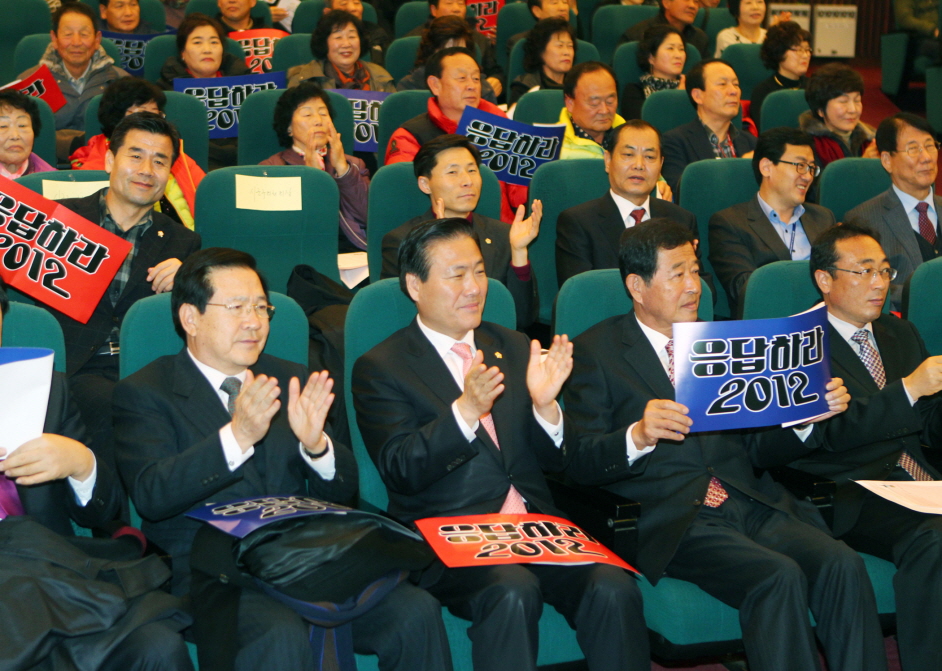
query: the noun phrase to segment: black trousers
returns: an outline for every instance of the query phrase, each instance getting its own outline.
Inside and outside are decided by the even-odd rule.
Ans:
[[[942,517],[916,512],[867,492],[857,525],[841,538],[855,549],[893,562],[898,569],[894,579],[897,627],[901,666],[905,671],[920,671],[924,669],[942,669]]]
[[[126,638],[108,657],[100,667],[100,671],[193,671],[193,666],[182,636],[159,620],[141,626]]]
[[[377,654],[382,671],[451,671],[452,663],[439,603],[425,591],[407,582],[402,582],[376,606],[353,622],[354,650],[361,654]],[[300,671],[314,671],[315,664],[309,640],[309,624],[288,607],[260,592],[247,589],[242,591],[239,607],[239,649],[235,664],[236,671],[258,671],[262,669]]]
[[[472,622],[470,633],[474,671],[533,671],[537,668],[538,626],[544,602],[551,604],[564,615],[574,629],[591,671],[650,671],[650,658],[648,636],[644,619],[641,594],[635,579],[622,569],[600,564],[561,567],[529,564],[444,569],[440,579],[427,589],[456,615]]]
[[[704,507],[688,529],[666,571],[669,576],[693,582],[720,601],[738,609],[750,671],[807,671],[821,668],[808,613],[810,607],[817,624],[817,635],[823,645],[830,671],[884,671],[888,667],[872,587],[860,556],[851,548],[814,527],[757,502],[731,489],[729,499],[718,508]]]

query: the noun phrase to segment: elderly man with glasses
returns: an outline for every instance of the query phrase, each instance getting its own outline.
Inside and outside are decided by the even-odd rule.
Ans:
[[[753,271],[766,264],[781,260],[808,260],[813,242],[820,233],[835,225],[835,217],[828,209],[805,202],[806,196],[820,170],[814,163],[813,139],[805,133],[795,129],[781,127],[768,130],[760,135],[752,161],[753,168],[759,187],[756,197],[715,213],[709,221],[710,260],[719,281],[728,295],[731,316],[740,316],[747,282]]]

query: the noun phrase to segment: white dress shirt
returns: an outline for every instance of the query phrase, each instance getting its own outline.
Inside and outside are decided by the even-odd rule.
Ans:
[[[617,194],[611,189],[610,194],[618,208],[621,217],[626,228],[634,227],[635,223],[634,219],[630,216],[632,211],[640,208],[644,209],[645,213],[641,220],[642,223],[651,219],[650,204],[650,194],[641,206],[636,205],[630,201]]]
[[[775,210],[759,196],[757,196],[760,207],[773,227],[788,249],[792,260],[810,260],[811,244],[800,220],[805,212],[804,206],[800,204],[794,208],[790,221],[784,223]]]

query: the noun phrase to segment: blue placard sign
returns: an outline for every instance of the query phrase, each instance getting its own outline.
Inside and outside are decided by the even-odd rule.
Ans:
[[[377,152],[378,121],[380,106],[391,93],[383,92],[365,91],[346,89],[331,89],[336,93],[349,99],[353,109],[354,125],[354,147],[356,151],[371,152]]]
[[[286,85],[285,71],[268,73],[214,78],[174,78],[174,90],[200,99],[206,107],[209,127],[209,135],[210,139],[238,137],[238,128],[239,112],[246,97],[254,92],[273,89],[284,89]]]
[[[326,514],[348,514],[352,509],[305,496],[266,496],[221,503],[207,503],[202,507],[186,513],[188,517],[208,523],[233,536],[243,538],[253,531],[269,523],[286,518]]]
[[[465,136],[480,149],[482,162],[494,172],[499,180],[511,184],[528,186],[538,166],[544,163],[558,159],[565,129],[562,125],[544,126],[535,126],[495,115],[467,105],[458,124],[457,133]]]
[[[101,37],[110,39],[115,43],[120,53],[120,62],[115,64],[135,77],[143,77],[144,69],[144,56],[147,43],[154,38],[164,33],[142,35],[103,31]]]
[[[788,318],[716,322],[677,323],[673,325],[676,401],[688,407],[692,421],[692,432],[759,427],[795,423],[815,417],[828,411],[825,388],[830,379],[827,309],[822,307]]]

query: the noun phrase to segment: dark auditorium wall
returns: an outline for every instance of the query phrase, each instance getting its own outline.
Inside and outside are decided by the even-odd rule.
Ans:
[[[816,0],[815,5],[856,5],[858,9],[858,15],[856,45],[856,57],[861,58],[879,58],[880,52],[880,36],[894,29],[892,5],[892,0]]]

